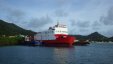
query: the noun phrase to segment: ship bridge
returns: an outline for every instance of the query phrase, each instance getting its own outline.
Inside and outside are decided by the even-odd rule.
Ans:
[[[54,34],[59,34],[62,35],[60,34],[64,35],[68,35],[68,30],[66,25],[61,24],[57,23],[58,24],[54,26]]]

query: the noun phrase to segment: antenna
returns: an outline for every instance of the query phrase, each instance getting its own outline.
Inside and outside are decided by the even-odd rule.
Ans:
[[[59,25],[59,20],[57,20],[57,25]]]

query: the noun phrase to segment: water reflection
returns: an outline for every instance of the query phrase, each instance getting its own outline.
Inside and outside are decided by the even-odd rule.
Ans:
[[[54,51],[54,58],[55,62],[58,62],[55,64],[68,64],[72,62],[70,61],[74,61],[74,53],[75,49],[73,48],[55,48]]]
[[[103,43],[99,44],[97,43],[93,43],[87,46],[76,46],[72,48],[68,48],[67,46],[67,48],[57,47],[43,47],[35,46],[37,47],[21,46],[14,46],[0,47],[0,64],[113,64],[113,44],[107,43]]]

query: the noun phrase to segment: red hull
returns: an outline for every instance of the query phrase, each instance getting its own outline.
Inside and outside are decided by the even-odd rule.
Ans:
[[[72,45],[74,42],[75,38],[71,36],[65,35],[54,35],[56,36],[56,40],[45,40],[41,41],[44,43],[42,44],[49,45],[57,45],[55,46],[60,45],[65,45],[72,46]]]

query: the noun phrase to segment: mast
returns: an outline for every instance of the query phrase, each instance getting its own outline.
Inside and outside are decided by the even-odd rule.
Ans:
[[[59,25],[59,21],[57,21],[57,25]]]

